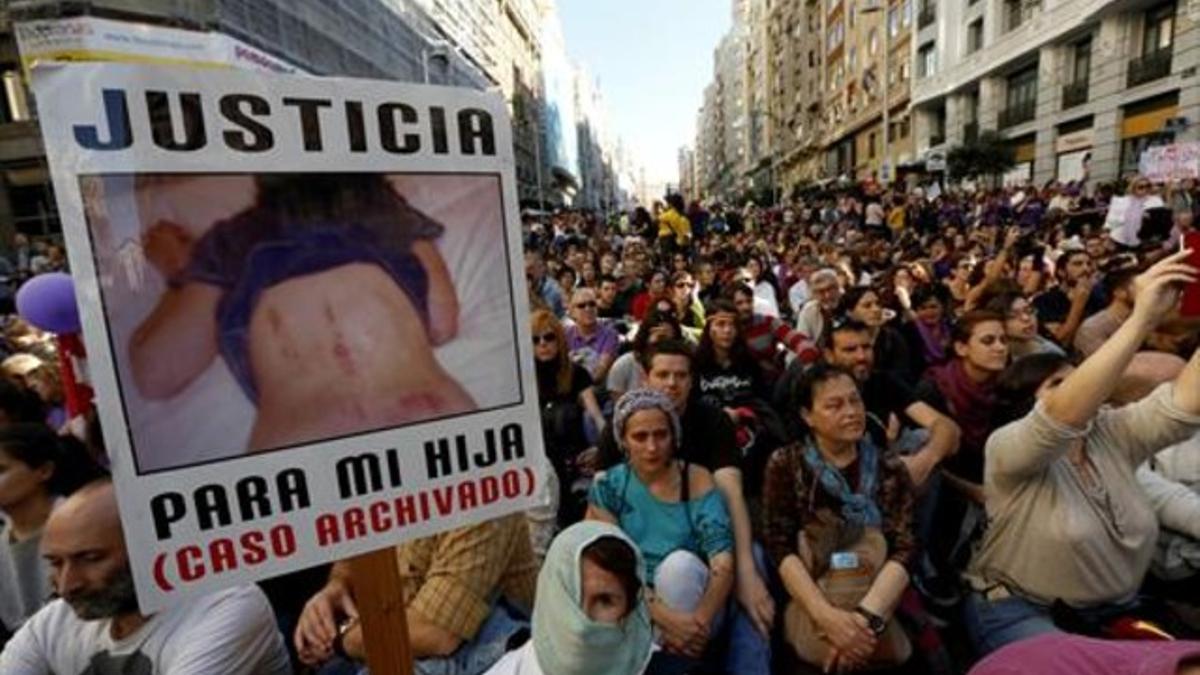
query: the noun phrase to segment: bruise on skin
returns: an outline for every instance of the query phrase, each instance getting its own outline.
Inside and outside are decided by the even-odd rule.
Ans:
[[[326,323],[331,327],[334,335],[334,344],[332,353],[339,368],[344,374],[350,377],[356,376],[358,372],[358,367],[338,325],[336,316],[330,303],[326,301],[323,308],[323,312]],[[366,416],[364,412],[361,416]]]
[[[344,374],[351,377],[356,376],[358,371],[358,367],[350,350],[345,343],[343,337],[340,332],[335,335],[335,344],[333,348],[333,355],[339,367]]]
[[[296,361],[300,360],[300,354],[293,342],[286,333],[281,315],[274,307],[267,309],[267,317],[269,325],[274,336],[282,346],[282,353],[285,358],[292,361]]]

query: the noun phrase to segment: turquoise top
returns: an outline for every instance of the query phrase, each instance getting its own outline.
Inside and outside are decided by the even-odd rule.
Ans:
[[[654,496],[626,462],[609,470],[592,484],[589,495],[589,502],[614,515],[620,528],[636,543],[643,555],[648,583],[652,585],[657,567],[669,554],[681,549],[694,553],[702,559],[709,560],[723,552],[732,551],[734,546],[731,522],[723,498],[715,488],[687,502],[665,502]]]

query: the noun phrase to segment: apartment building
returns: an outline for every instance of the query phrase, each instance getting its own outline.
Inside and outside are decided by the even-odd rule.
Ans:
[[[912,95],[918,155],[925,157],[945,150],[986,130],[996,130],[1014,146],[1018,166],[1006,178],[1009,182],[1063,180],[1112,181],[1136,173],[1140,153],[1148,147],[1198,137],[1200,120],[1200,6],[1196,2],[1149,0],[1118,2],[1111,0],[925,0],[920,16],[931,15],[917,30]]]
[[[829,176],[843,176],[855,180],[893,178],[898,167],[909,165],[914,158],[913,138],[908,110],[909,88],[912,79],[911,38],[915,17],[914,0],[822,0],[824,41],[823,90],[825,173]]]
[[[797,187],[815,182],[821,178],[822,162],[821,72],[824,55],[821,27],[821,3],[814,0],[777,0],[771,7],[767,18],[769,47],[773,65],[770,86],[770,115],[779,128],[773,139],[775,178],[783,195],[790,194]]]

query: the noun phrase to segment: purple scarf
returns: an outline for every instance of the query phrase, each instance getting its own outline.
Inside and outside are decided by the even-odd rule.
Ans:
[[[974,381],[967,375],[960,359],[956,358],[945,364],[931,369],[929,374],[948,404],[951,417],[958,423],[962,431],[961,449],[969,453],[982,453],[986,441],[992,429],[992,416],[995,403],[995,389],[992,383],[981,384]]]

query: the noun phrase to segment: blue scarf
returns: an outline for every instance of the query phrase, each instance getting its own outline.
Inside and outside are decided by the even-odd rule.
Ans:
[[[858,444],[859,476],[859,485],[857,491],[852,490],[841,471],[827,463],[817,448],[812,437],[807,440],[804,456],[805,463],[816,475],[820,484],[827,494],[840,501],[842,505],[841,514],[847,524],[860,527],[880,527],[882,523],[882,515],[874,499],[878,481],[879,450],[867,435]]]

